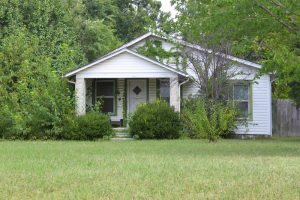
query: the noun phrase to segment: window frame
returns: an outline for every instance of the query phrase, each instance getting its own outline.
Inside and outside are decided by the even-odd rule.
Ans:
[[[163,100],[167,102],[169,104],[170,104],[170,100],[171,96],[170,91],[170,79],[166,78],[162,78],[158,79],[158,87],[157,87],[158,89],[157,94],[158,98]],[[163,81],[164,81],[168,82],[169,86],[169,101],[166,101],[166,100],[162,98],[161,93],[162,80]]]
[[[252,82],[250,81],[236,81],[232,83],[232,91],[231,89],[232,95],[232,100],[234,108],[236,106],[236,102],[238,103],[247,102],[248,104],[248,116],[246,117],[242,116],[238,118],[241,119],[245,119],[251,121],[253,120],[253,93]],[[237,86],[238,85],[244,86],[246,85],[248,89],[248,100],[235,100],[235,96],[234,94],[235,90],[235,86]]]
[[[117,107],[116,98],[117,100],[116,95],[116,80],[114,79],[105,79],[101,80],[96,80],[95,83],[95,102],[97,102],[97,99],[101,99],[105,98],[109,99],[113,99],[113,112],[109,112],[105,114],[108,114],[110,116],[115,116],[116,114],[116,105]],[[100,82],[112,82],[113,84],[113,95],[111,96],[98,96],[97,93],[98,84],[96,84]]]

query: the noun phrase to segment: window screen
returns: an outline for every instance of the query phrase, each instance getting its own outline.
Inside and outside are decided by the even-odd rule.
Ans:
[[[170,103],[170,83],[169,79],[160,79],[160,98],[166,101],[166,102]]]

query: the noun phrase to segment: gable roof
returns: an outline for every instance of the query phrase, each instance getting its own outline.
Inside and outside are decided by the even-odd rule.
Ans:
[[[119,48],[115,50],[102,57],[95,61],[82,67],[78,68],[67,73],[64,77],[70,77],[84,70],[94,66],[95,65],[105,61],[116,56],[125,52],[126,52],[142,59],[152,63],[156,65],[161,67],[178,74],[183,76],[188,77],[188,74],[179,70],[164,64],[154,60],[142,55],[130,50],[126,48]]]
[[[97,59],[91,63],[78,68],[71,71],[65,74],[64,77],[69,77],[74,75],[79,72],[95,65],[122,53],[126,51],[127,52],[132,54],[159,66],[167,69],[174,72],[187,77],[188,75],[184,72],[164,64],[137,53],[128,49],[130,47],[149,37],[156,37],[165,40],[170,40],[165,37],[157,35],[157,34],[150,32],[147,33],[127,43],[116,49],[101,57]],[[218,54],[219,56],[225,57],[230,60],[249,66],[259,69],[261,69],[262,65],[249,61],[233,56],[220,53]],[[185,41],[174,38],[171,38],[171,40],[187,47],[195,49],[201,51],[212,52],[212,50],[201,47],[202,46],[192,44]]]
[[[166,40],[168,40],[167,38],[163,37],[151,32],[149,32],[127,43],[115,50],[116,51],[117,51],[124,48],[128,48],[137,43],[151,36]],[[246,60],[233,56],[220,53],[219,55],[225,57],[230,60],[243,64],[249,66],[260,69],[262,66],[259,64]],[[192,44],[185,41],[174,38],[171,38],[173,41],[185,46],[201,51],[212,52],[212,50],[201,47],[202,46]]]

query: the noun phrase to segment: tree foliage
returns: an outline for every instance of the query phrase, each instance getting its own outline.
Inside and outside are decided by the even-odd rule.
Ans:
[[[115,19],[116,23],[117,36],[123,41],[128,41],[133,39],[143,34],[144,33],[149,31],[149,29],[154,30],[161,25],[165,20],[169,19],[170,15],[161,11],[161,2],[154,0],[114,0],[119,10],[117,15]]]
[[[188,48],[184,53],[189,63],[186,68],[188,70],[192,73],[191,79],[195,86],[199,88],[200,94],[203,98],[208,99],[214,101],[222,101],[227,100],[229,88],[231,88],[234,81],[231,81],[238,77],[241,79],[246,79],[249,73],[243,71],[237,66],[235,62],[230,60],[228,57],[231,51],[230,46],[226,43],[218,45],[212,46],[210,44],[210,49],[207,48],[207,44],[211,42],[207,38],[205,43],[202,41],[200,45],[197,41],[193,41],[193,45],[204,47],[202,51],[196,51],[193,49]]]
[[[0,134],[10,134],[14,137],[28,139],[30,134],[39,137],[44,135],[53,136],[62,133],[62,119],[74,114],[73,96],[68,83],[62,77],[65,72],[95,59],[115,48],[124,42],[156,24],[154,14],[149,14],[159,12],[160,5],[151,0],[133,1],[128,5],[123,4],[123,1],[97,0],[77,0],[71,1],[51,0],[1,0],[0,5],[0,105],[1,109],[0,114]],[[142,17],[143,21],[131,21],[133,29],[127,30],[117,27],[120,22],[120,18],[128,16],[135,16]],[[144,5],[149,4],[146,10],[142,9]],[[138,4],[141,9],[135,9]],[[131,12],[124,12],[127,8]],[[144,4],[139,5],[142,1]]]
[[[173,26],[174,30],[178,31],[188,40],[201,39],[203,35],[214,38],[213,42],[218,43],[222,41],[226,41],[232,43],[234,53],[240,57],[260,63],[264,66],[261,73],[271,73],[275,77],[274,92],[274,96],[281,98],[292,98],[300,105],[298,93],[300,74],[300,2],[297,0],[255,0],[251,1],[245,0],[211,0],[189,1],[173,0],[173,2],[180,13],[176,22]]]
[[[163,48],[162,43],[162,42],[158,40],[147,40],[144,45],[138,48],[137,51],[139,53],[145,56],[163,63],[165,62],[169,62],[170,60],[175,58],[179,56],[178,55],[179,53],[175,50],[177,49],[170,49],[170,52]]]
[[[217,141],[220,137],[224,137],[234,133],[235,130],[240,123],[237,119],[238,113],[232,106],[231,102],[218,102],[209,100],[205,98],[193,97],[185,100],[183,105],[182,116],[181,116],[185,132],[189,137],[198,139],[203,138],[207,139],[211,142]]]

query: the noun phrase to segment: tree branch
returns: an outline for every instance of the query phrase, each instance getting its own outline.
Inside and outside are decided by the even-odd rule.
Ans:
[[[298,30],[293,28],[294,27],[292,27],[287,23],[282,20],[274,14],[266,7],[260,3],[259,3],[256,1],[255,1],[257,5],[269,15],[273,18],[278,22],[288,29],[291,33],[296,34],[298,34]]]

